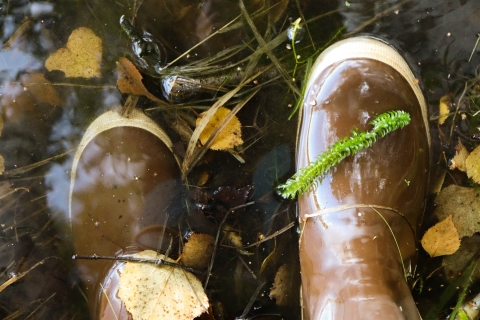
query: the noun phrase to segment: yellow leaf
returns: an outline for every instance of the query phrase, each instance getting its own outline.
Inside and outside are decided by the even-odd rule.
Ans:
[[[450,109],[449,110],[449,105],[451,101],[452,94],[451,93],[444,96],[440,99],[439,108],[439,117],[438,121],[439,125],[441,125],[445,122],[449,115]]]
[[[241,124],[237,117],[233,117],[230,121],[224,128],[213,142],[210,149],[215,150],[221,150],[230,149],[243,143],[241,136]],[[230,110],[221,106],[217,111],[212,117],[200,135],[200,140],[204,145],[208,139],[216,128],[222,121],[230,112]],[[196,122],[197,126],[201,120],[206,113],[206,112],[200,114]]]
[[[421,241],[422,246],[427,252],[430,256],[435,257],[445,255],[449,255],[455,253],[459,249],[460,245],[460,241],[458,232],[452,220],[452,215],[449,215],[447,218],[427,230]]]
[[[210,261],[211,256],[213,251],[215,239],[210,235],[206,234],[202,234],[192,233],[189,238],[183,249],[183,251],[180,257],[182,264],[193,268],[202,269],[207,267]]]
[[[192,274],[182,269],[169,266],[141,263],[127,262],[124,270],[120,276],[119,289],[118,294],[128,311],[132,316],[133,320],[148,319],[176,320],[181,319],[187,320],[195,318],[208,310],[208,299],[199,280]],[[165,257],[151,250],[147,250],[134,255],[138,258],[151,259],[164,259],[167,261],[174,262],[173,260]]]
[[[45,62],[45,66],[49,71],[56,70],[64,71],[66,77],[81,77],[85,78],[100,77],[102,73],[100,69],[102,56],[102,40],[94,34],[92,30],[84,27],[79,28],[74,30],[68,39],[67,43],[65,48],[61,48],[51,55]]]
[[[456,153],[454,157],[451,161],[449,168],[451,170],[457,169],[464,172],[466,171],[466,160],[469,155],[469,153],[465,147],[461,142],[459,138],[457,146],[455,147],[456,151]]]
[[[480,183],[480,146],[473,150],[467,158],[465,162],[467,176],[477,183]]]

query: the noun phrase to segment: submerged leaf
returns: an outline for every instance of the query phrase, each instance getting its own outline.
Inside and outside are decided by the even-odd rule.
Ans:
[[[146,319],[162,319],[166,320],[189,319],[193,319],[208,310],[208,299],[199,280],[192,274],[182,269],[161,265],[159,266],[150,264],[127,262],[124,270],[120,276],[119,290],[118,295],[125,305],[126,308],[132,316],[133,320]],[[134,255],[138,258],[155,259],[164,259],[171,262],[175,261],[150,250],[146,250]]]
[[[74,30],[68,39],[66,47],[59,49],[48,58],[45,63],[45,67],[50,71],[55,70],[59,70],[64,72],[66,77],[81,77],[85,78],[100,77],[102,73],[100,69],[102,57],[102,40],[94,34],[92,30],[84,27],[81,27]]]
[[[466,160],[469,155],[469,153],[463,144],[462,144],[460,138],[456,147],[455,146],[456,152],[456,153],[454,157],[451,161],[449,168],[451,170],[457,169],[464,172],[466,171]]]
[[[220,133],[217,137],[213,142],[210,148],[213,150],[221,150],[230,149],[243,143],[241,136],[241,126],[240,122],[237,117],[233,117],[224,129]],[[200,135],[199,139],[204,145],[215,129],[221,122],[230,112],[230,110],[224,107],[219,107],[215,114],[211,118]],[[197,126],[205,115],[206,111],[198,116],[196,123]]]
[[[210,261],[211,256],[213,251],[215,239],[210,235],[204,234],[192,233],[189,238],[183,249],[183,251],[180,257],[182,264],[193,268],[202,269],[207,267]]]
[[[465,163],[467,176],[477,183],[480,183],[480,146],[479,146],[471,152],[469,156],[466,159]]]
[[[32,72],[21,76],[21,82],[25,89],[28,94],[33,97],[36,103],[52,105],[53,106],[59,106],[65,104],[55,89],[42,73]]]
[[[438,195],[435,200],[437,207],[434,214],[441,220],[445,219],[448,216],[453,214],[453,221],[459,234],[460,238],[471,236],[477,232],[480,232],[480,215],[477,213],[480,212],[480,198],[479,194],[475,189],[471,188],[462,187],[454,185],[450,185],[442,190]]]
[[[288,306],[295,302],[291,301],[296,297],[293,293],[293,285],[294,287],[292,276],[292,267],[288,264],[283,264],[278,270],[275,276],[274,282],[270,292],[270,298],[276,300],[276,305],[281,306]]]
[[[444,96],[440,99],[439,108],[439,115],[438,124],[440,125],[444,124],[449,115],[450,110],[449,107],[452,95],[451,93]]]
[[[421,241],[422,246],[427,252],[430,256],[435,257],[445,255],[449,255],[455,253],[459,249],[460,245],[460,241],[458,232],[452,220],[452,215],[449,215],[446,219],[438,223],[429,229],[427,231],[423,237]]]

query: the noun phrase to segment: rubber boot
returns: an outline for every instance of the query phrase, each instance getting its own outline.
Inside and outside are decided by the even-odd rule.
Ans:
[[[148,249],[164,252],[170,244],[171,238],[173,246],[179,243],[172,228],[176,228],[176,217],[172,213],[181,191],[180,171],[176,160],[172,152],[172,144],[164,131],[140,111],[136,110],[127,119],[112,111],[103,114],[90,125],[81,141],[74,158],[72,168],[70,192],[70,218],[75,254],[91,256],[114,256],[120,254],[129,254]],[[129,315],[117,294],[119,276],[125,263],[105,260],[76,260],[85,295],[93,319],[128,319]]]
[[[423,215],[429,175],[430,143],[425,100],[411,69],[397,51],[384,42],[365,36],[341,41],[324,51],[313,66],[306,89],[297,154],[297,167],[302,168],[310,163],[329,146],[341,138],[351,136],[351,130],[370,131],[373,127],[369,124],[376,115],[392,110],[404,110],[410,114],[411,123],[403,128],[388,134],[370,147],[340,162],[309,192],[299,197],[299,218],[302,229],[300,239],[300,257],[302,284],[303,319],[419,319],[419,315],[406,280],[406,275],[414,263],[417,243],[416,232]]]

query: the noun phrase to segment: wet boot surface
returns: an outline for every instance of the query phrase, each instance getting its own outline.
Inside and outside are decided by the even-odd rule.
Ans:
[[[379,317],[387,319],[418,319],[418,313],[406,282],[401,262],[402,257],[408,269],[416,256],[414,234],[423,216],[428,179],[429,149],[424,121],[419,103],[409,83],[391,67],[381,62],[367,59],[354,59],[340,62],[325,69],[313,82],[306,95],[298,147],[297,164],[302,167],[311,162],[324,150],[342,137],[349,136],[352,130],[370,131],[369,123],[376,115],[392,110],[403,110],[409,112],[412,119],[411,124],[380,139],[370,148],[364,150],[340,163],[316,185],[314,191],[301,196],[299,200],[300,223],[303,227],[300,239],[300,254],[305,312],[307,319],[370,319]],[[308,218],[304,215],[312,215],[322,210],[327,212]],[[401,256],[395,242],[400,246]],[[388,225],[392,228],[394,235],[390,232]]]

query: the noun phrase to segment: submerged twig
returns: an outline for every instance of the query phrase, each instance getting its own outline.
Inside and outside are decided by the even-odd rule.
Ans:
[[[54,161],[63,157],[75,150],[76,149],[72,149],[68,151],[63,153],[35,163],[18,168],[7,171],[3,173],[3,176],[10,176],[20,174],[22,174],[28,171],[35,169],[48,163],[52,161]]]
[[[204,285],[204,289],[206,289],[211,275],[211,271],[213,267],[214,262],[219,239],[221,231],[222,231],[222,227],[228,217],[229,213],[241,208],[249,206],[255,203],[253,202],[248,202],[248,203],[231,208],[225,215],[220,223],[218,227],[217,233],[210,261],[208,268],[207,275]]]
[[[72,256],[72,260],[82,259],[85,260],[104,260],[119,261],[139,263],[145,263],[157,265],[163,265],[183,269],[190,272],[198,274],[203,274],[203,272],[194,268],[189,267],[178,263],[170,262],[160,258],[158,259],[150,259],[138,258],[131,256],[120,256],[116,257],[112,256],[106,256],[94,255],[90,256],[86,255],[78,255],[76,254]]]
[[[48,257],[38,262],[26,271],[15,275],[6,281],[1,285],[0,286],[0,292],[1,292],[9,286],[22,278],[26,275],[31,271],[41,265],[44,264],[47,259],[52,258],[57,258],[58,260],[58,257],[55,257],[51,256],[53,257]]]

